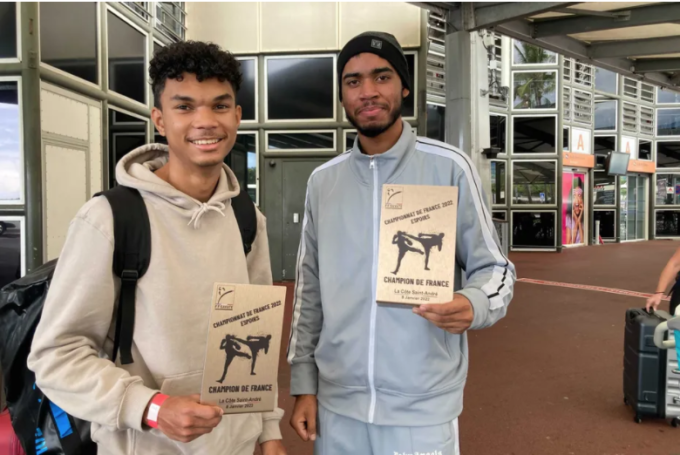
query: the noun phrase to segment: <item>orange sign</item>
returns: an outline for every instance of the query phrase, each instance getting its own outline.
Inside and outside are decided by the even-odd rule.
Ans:
[[[644,173],[648,173],[652,174],[656,172],[656,168],[655,163],[651,161],[641,160],[629,160],[628,172]]]
[[[593,168],[595,164],[595,157],[592,155],[587,155],[582,153],[564,152],[563,155],[563,165],[576,167],[583,168]]]

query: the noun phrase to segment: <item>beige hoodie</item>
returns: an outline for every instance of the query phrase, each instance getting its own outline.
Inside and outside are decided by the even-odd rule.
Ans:
[[[240,190],[234,173],[225,165],[214,195],[207,203],[202,203],[182,193],[152,173],[167,161],[167,148],[153,143],[125,155],[116,168],[116,178],[122,184],[140,190],[148,210],[152,236],[151,262],[147,273],[139,280],[136,295],[136,317],[132,349],[134,363],[130,365],[113,364],[109,359],[112,353],[115,311],[120,283],[111,271],[114,242],[112,212],[105,197],[94,198],[83,206],[71,224],[34,339],[27,366],[36,373],[36,383],[50,399],[69,413],[92,423],[92,437],[99,445],[101,455],[145,454],[199,454],[252,455],[256,443],[281,438],[279,423],[284,411],[226,416],[214,431],[187,444],[172,441],[160,432],[142,428],[143,414],[150,399],[158,391],[172,396],[200,393],[206,343],[210,300],[213,282],[272,284],[265,217],[257,211],[257,236],[251,252],[246,258],[230,201]]]

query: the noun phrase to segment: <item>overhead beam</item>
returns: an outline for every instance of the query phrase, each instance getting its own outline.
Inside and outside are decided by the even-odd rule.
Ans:
[[[680,71],[680,58],[672,58],[670,59],[652,59],[636,60],[634,65],[636,73],[663,72],[675,72]]]
[[[666,74],[655,72],[651,72],[643,74],[637,74],[634,67],[635,62],[625,58],[592,59],[588,54],[589,50],[585,44],[567,36],[558,36],[541,39],[537,39],[532,36],[533,27],[529,22],[522,20],[497,25],[494,29],[499,33],[561,54],[598,67],[616,72],[623,75],[639,80],[643,80],[664,87],[676,89]]]
[[[441,16],[445,16],[447,9],[448,8],[443,8],[433,3],[423,2],[406,2],[408,3],[421,8],[424,9],[428,10],[437,14]]]
[[[680,21],[680,3],[672,2],[635,8],[630,8],[630,18],[584,17],[575,17],[535,21],[534,26],[534,38],[542,38],[553,36],[568,35],[589,32],[632,27]]]
[[[671,37],[667,37],[646,39],[599,42],[591,44],[589,55],[593,58],[624,57],[635,57],[649,55],[658,55],[676,53],[680,53],[680,37],[675,36]]]
[[[467,30],[471,31],[488,28],[503,23],[532,16],[551,11],[558,8],[564,8],[573,5],[578,4],[578,2],[521,2],[515,3],[506,2],[490,6],[484,6],[476,7],[474,11],[474,25]]]
[[[599,11],[593,11],[581,9],[571,8],[559,8],[552,11],[554,12],[565,13],[580,16],[593,16],[597,17],[620,18],[629,17],[630,13],[629,10],[617,12]]]

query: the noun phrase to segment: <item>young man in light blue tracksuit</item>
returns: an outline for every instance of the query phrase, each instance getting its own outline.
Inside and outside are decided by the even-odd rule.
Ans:
[[[447,144],[416,136],[408,124],[401,119],[401,104],[410,91],[407,63],[401,47],[392,35],[371,31],[353,38],[343,49],[338,59],[340,97],[350,122],[357,128],[358,136],[352,149],[316,169],[309,179],[298,261],[293,317],[288,355],[291,371],[291,394],[297,397],[291,423],[302,439],[315,441],[316,455],[455,455],[459,453],[457,419],[463,408],[463,393],[468,367],[467,330],[489,327],[504,316],[513,293],[515,274],[514,266],[503,254],[484,198],[478,173],[465,153]],[[381,188],[385,183],[455,186],[459,187],[455,273],[456,293],[453,302],[441,305],[424,305],[413,309],[375,304]],[[465,288],[460,288],[462,272],[466,274]]]

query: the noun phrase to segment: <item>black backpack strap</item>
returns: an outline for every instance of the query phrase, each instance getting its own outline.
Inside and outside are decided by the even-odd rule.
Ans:
[[[245,254],[247,255],[251,251],[257,232],[257,221],[255,205],[246,191],[242,190],[237,197],[232,198],[231,203],[236,220],[238,224],[242,239]]]
[[[150,262],[151,252],[151,235],[150,224],[146,207],[142,197],[137,190],[119,185],[109,190],[96,195],[104,195],[109,202],[113,212],[115,244],[113,262],[113,271],[121,280],[121,288],[118,309],[112,361],[114,361],[120,348],[121,364],[128,364],[133,363],[131,352],[133,337],[135,317],[135,297],[137,281],[146,273]]]

